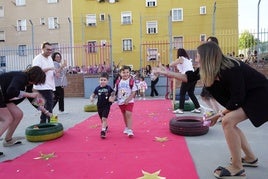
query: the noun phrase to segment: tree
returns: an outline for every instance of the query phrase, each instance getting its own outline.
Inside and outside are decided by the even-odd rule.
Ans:
[[[255,47],[257,43],[257,39],[254,38],[254,34],[253,36],[249,31],[246,31],[242,33],[239,38],[239,49],[253,49],[254,45]]]

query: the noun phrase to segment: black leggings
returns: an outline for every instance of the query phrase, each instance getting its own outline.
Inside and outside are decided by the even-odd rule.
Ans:
[[[154,97],[153,96],[155,95],[158,96],[158,91],[156,89],[156,84],[157,84],[159,80],[158,76],[155,80],[151,80],[151,92],[150,96]]]
[[[180,96],[179,109],[184,109],[185,99],[186,92],[188,92],[188,94],[190,98],[193,102],[196,109],[201,107],[200,106],[199,103],[194,93],[196,83],[198,82],[196,81],[192,82],[183,82],[181,83],[180,92]]]

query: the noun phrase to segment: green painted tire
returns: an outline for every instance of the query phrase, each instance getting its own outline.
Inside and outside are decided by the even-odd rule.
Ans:
[[[192,101],[185,101],[184,107],[184,111],[190,111],[195,109],[195,107]],[[175,103],[174,106],[174,110],[178,109],[179,107],[179,103]]]
[[[25,132],[26,138],[28,141],[33,142],[38,142],[51,140],[56,139],[62,136],[63,134],[63,125],[60,123],[40,123],[42,124],[38,124],[27,127]]]
[[[84,111],[87,112],[97,112],[97,105],[92,104],[90,105],[85,105],[84,107]]]

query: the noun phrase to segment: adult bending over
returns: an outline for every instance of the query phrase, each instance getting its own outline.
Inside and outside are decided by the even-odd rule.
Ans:
[[[6,147],[14,145],[22,142],[14,138],[12,138],[15,131],[21,120],[23,116],[23,112],[21,110],[17,105],[21,102],[26,98],[31,98],[31,102],[35,98],[39,97],[39,94],[36,92],[32,92],[33,84],[42,84],[45,82],[46,76],[40,67],[35,66],[30,68],[23,72],[19,71],[4,73],[0,75],[0,134],[0,138],[6,130],[7,131],[5,138],[3,142],[3,146]],[[43,110],[46,114],[49,111]],[[0,151],[0,156],[4,154]],[[26,92],[25,90],[26,87]]]
[[[213,42],[208,42],[201,45],[197,48],[197,56],[196,61],[199,62],[200,68],[193,72],[185,74],[176,74],[166,71],[162,67],[154,70],[158,72],[169,76],[170,75],[175,77],[181,80],[188,81],[196,80],[200,77],[206,88],[219,103],[226,108],[226,109],[208,118],[211,122],[211,126],[215,125],[218,119],[222,116],[222,125],[225,137],[231,156],[231,162],[232,164],[226,167],[219,167],[214,171],[214,175],[218,178],[223,178],[227,175],[235,175],[245,179],[246,175],[243,166],[257,166],[258,160],[252,151],[246,138],[242,131],[237,125],[241,122],[249,119],[254,126],[258,127],[268,121],[268,113],[267,109],[268,103],[268,81],[265,76],[243,62],[234,59],[230,57],[225,56],[217,44]],[[242,150],[244,155],[242,157]]]

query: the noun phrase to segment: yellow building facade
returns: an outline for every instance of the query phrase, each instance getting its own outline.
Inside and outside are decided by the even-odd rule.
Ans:
[[[144,67],[148,64],[155,66],[160,62],[163,64],[167,64],[176,58],[176,53],[178,48],[185,48],[190,54],[192,58],[194,58],[196,47],[210,36],[213,35],[219,39],[220,45],[225,53],[238,53],[238,0],[202,0],[198,1],[192,0],[185,1],[173,0],[81,0],[79,1],[72,1],[73,37],[74,45],[84,47],[74,50],[74,58],[79,66],[84,65],[86,66],[104,64],[102,63],[111,64],[130,65],[136,70]]]

